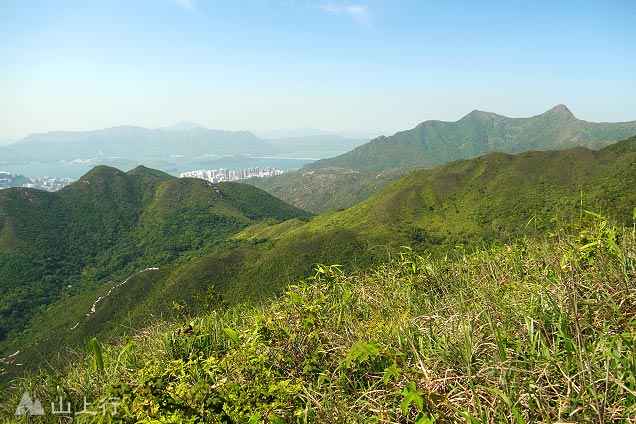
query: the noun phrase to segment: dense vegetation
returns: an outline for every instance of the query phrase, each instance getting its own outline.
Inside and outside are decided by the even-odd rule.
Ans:
[[[86,422],[253,422],[472,422],[630,422],[636,415],[636,253],[636,226],[618,227],[599,215],[581,210],[580,218],[571,226],[561,227],[542,240],[523,239],[508,245],[471,252],[455,250],[440,258],[421,257],[406,249],[385,265],[363,272],[345,273],[337,266],[319,266],[311,279],[289,287],[283,297],[265,306],[219,307],[171,326],[161,322],[119,345],[102,345],[93,340],[89,355],[80,352],[69,360],[68,368],[17,382],[12,402],[7,402],[0,411],[10,422],[22,392],[27,389],[45,405],[61,397],[81,411],[83,398],[117,400],[116,415],[111,402],[106,414],[94,403],[95,416],[82,416]]]
[[[317,213],[348,207],[364,199],[395,179],[396,174],[406,175],[404,168],[427,168],[461,159],[468,159],[493,151],[516,153],[533,150],[564,149],[580,146],[598,148],[636,134],[636,121],[621,123],[593,123],[577,119],[565,106],[560,105],[542,114],[529,118],[509,118],[492,113],[474,111],[455,122],[427,121],[410,130],[399,132],[389,137],[379,137],[340,156],[315,162],[304,167],[294,176],[275,177],[271,180],[255,180],[253,184],[294,205]],[[321,174],[328,174],[329,178],[321,178]]]
[[[636,195],[631,183],[636,179],[636,138],[632,138],[596,151],[583,148],[576,148],[563,151],[530,152],[513,155],[501,153],[491,153],[475,159],[458,161],[428,170],[418,170],[392,183],[370,198],[346,210],[317,216],[306,224],[285,230],[283,239],[296,238],[307,239],[312,234],[352,231],[369,245],[378,247],[408,245],[423,251],[443,253],[459,244],[472,248],[483,243],[512,241],[524,235],[539,235],[561,223],[577,219],[581,204],[610,214],[624,223],[629,222]],[[276,227],[261,230],[248,228],[240,235],[256,238],[277,238],[271,234]]]
[[[3,281],[0,287],[0,353],[6,355],[56,334],[55,342],[65,338],[57,330],[71,328],[90,309],[92,301],[131,274],[147,268],[178,264],[214,251],[225,250],[238,244],[230,238],[250,224],[266,220],[272,224],[292,218],[306,219],[309,215],[253,187],[234,183],[210,184],[202,180],[178,179],[160,172],[141,167],[126,173],[107,167],[96,167],[77,182],[55,193],[29,189],[8,189],[0,192],[0,272]],[[73,336],[81,340],[86,334],[79,328]],[[85,331],[93,331],[96,326],[93,322]],[[129,313],[138,305],[129,305]]]

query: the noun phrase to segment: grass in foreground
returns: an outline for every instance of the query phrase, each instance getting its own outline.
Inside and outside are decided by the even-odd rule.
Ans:
[[[179,328],[160,324],[119,346],[102,346],[103,362],[95,353],[77,358],[63,376],[42,375],[17,382],[13,403],[1,407],[0,415],[11,419],[23,390],[29,390],[46,408],[60,397],[81,409],[83,399],[119,399],[117,415],[78,416],[88,422],[378,422],[429,423],[458,422],[635,422],[636,416],[636,249],[634,229],[616,229],[601,217],[588,214],[589,224],[575,235],[553,234],[546,242],[522,241],[512,245],[473,253],[456,252],[452,258],[428,259],[405,251],[388,264],[364,273],[346,275],[336,266],[318,266],[315,277],[290,288],[283,297],[264,307],[240,306],[186,319]],[[51,423],[60,418],[48,415]]]

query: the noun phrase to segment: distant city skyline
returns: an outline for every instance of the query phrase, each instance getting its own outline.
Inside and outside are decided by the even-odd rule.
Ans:
[[[158,128],[186,120],[214,129],[270,131],[283,129],[312,128],[338,133],[351,132],[389,135],[431,119],[456,121],[475,108],[516,118],[537,115],[558,104],[566,104],[578,118],[595,122],[636,120],[636,5],[632,0],[535,2],[387,0],[236,0],[231,2],[210,0],[60,0],[2,0],[0,10],[0,144],[36,133],[60,130],[81,131],[124,125]]]

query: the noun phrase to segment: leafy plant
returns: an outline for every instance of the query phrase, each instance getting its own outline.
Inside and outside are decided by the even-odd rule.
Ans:
[[[104,363],[102,353],[101,345],[95,337],[89,340],[87,347],[88,352],[93,355],[93,360],[94,370],[102,375],[104,372]]]

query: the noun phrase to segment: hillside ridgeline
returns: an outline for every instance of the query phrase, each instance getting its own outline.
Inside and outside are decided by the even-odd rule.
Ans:
[[[511,118],[488,112],[474,111],[455,122],[427,121],[410,130],[399,132],[389,137],[379,137],[344,154],[333,158],[321,160],[305,166],[295,174],[281,176],[266,180],[254,180],[249,182],[298,207],[317,213],[347,208],[368,197],[390,182],[416,168],[427,168],[461,159],[469,159],[491,152],[517,153],[536,150],[561,150],[579,146],[597,149],[636,134],[636,121],[617,123],[595,123],[577,119],[565,105],[559,105],[544,113],[530,118]]]

